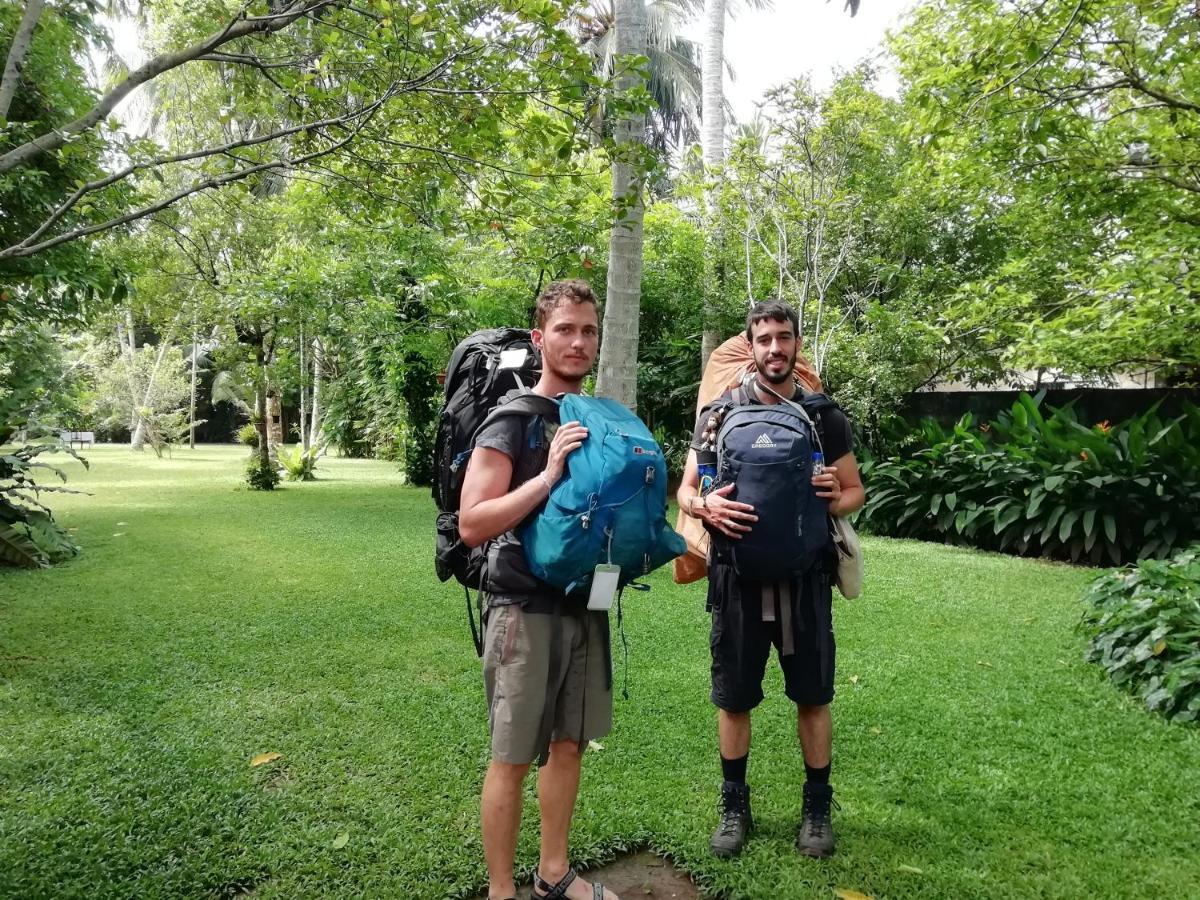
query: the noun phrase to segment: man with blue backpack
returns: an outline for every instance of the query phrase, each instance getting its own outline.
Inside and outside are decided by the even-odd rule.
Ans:
[[[797,848],[805,855],[824,858],[833,852],[831,767],[834,658],[831,585],[837,561],[828,517],[849,515],[866,502],[845,414],[823,394],[808,394],[792,378],[799,346],[798,315],[787,303],[771,300],[755,304],[747,317],[746,334],[753,350],[755,370],[742,385],[728,391],[701,411],[677,498],[681,510],[703,521],[710,534],[708,608],[712,614],[712,701],[718,708],[718,734],[723,778],[719,824],[709,843],[714,854],[727,858],[740,853],[753,824],[746,776],[751,734],[750,713],[763,699],[762,683],[772,644],[777,648],[788,698],[797,705],[797,727],[806,773]]]
[[[559,422],[557,396],[578,394],[598,355],[599,327],[595,296],[585,281],[551,282],[538,297],[533,343],[541,355],[542,373],[533,390],[503,404],[498,411],[519,401],[524,414],[490,414],[475,436],[458,509],[457,533],[468,549],[486,546],[485,587],[487,597],[483,655],[493,754],[482,789],[481,818],[491,900],[507,900],[516,896],[513,868],[521,814],[523,781],[533,760],[539,760],[538,792],[541,815],[541,851],[532,897],[575,900],[618,900],[613,893],[579,878],[568,862],[567,838],[578,789],[583,748],[610,731],[612,720],[612,683],[607,612],[588,610],[588,593],[574,593],[536,577],[521,541],[567,469],[568,458],[588,441],[588,430],[576,421]]]

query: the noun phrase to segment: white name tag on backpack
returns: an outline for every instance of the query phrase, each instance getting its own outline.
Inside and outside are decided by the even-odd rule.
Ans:
[[[500,370],[515,369],[520,369],[525,363],[528,353],[527,349],[522,348],[502,350],[500,353],[499,364]]]
[[[620,573],[620,566],[608,564],[598,564],[594,571],[587,608],[596,611],[606,611],[611,608],[617,591]]]

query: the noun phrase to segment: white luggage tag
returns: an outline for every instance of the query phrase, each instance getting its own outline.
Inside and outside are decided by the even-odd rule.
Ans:
[[[518,369],[522,368],[528,356],[528,350],[525,348],[517,348],[515,349],[508,349],[500,351],[499,366],[499,370]]]
[[[600,563],[596,567],[593,574],[587,609],[597,611],[608,611],[613,604],[617,592],[621,568],[617,565]]]

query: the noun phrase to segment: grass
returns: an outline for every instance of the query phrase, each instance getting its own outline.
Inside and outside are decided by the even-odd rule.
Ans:
[[[468,636],[462,594],[432,575],[432,507],[427,492],[401,486],[392,464],[323,459],[318,481],[260,495],[238,487],[244,449],[206,447],[165,460],[98,446],[90,473],[71,463],[73,482],[93,497],[53,496],[60,521],[76,529],[85,554],[52,571],[0,573],[0,897],[467,897],[484,883],[476,800],[488,756],[481,672]],[[768,670],[768,699],[757,713],[750,771],[758,829],[743,857],[724,863],[707,854],[719,776],[709,687],[703,586],[674,587],[664,569],[648,594],[627,595],[630,700],[617,699],[615,731],[587,761],[572,841],[578,862],[592,863],[646,843],[688,868],[707,895],[734,898],[829,897],[837,887],[883,898],[1200,896],[1200,730],[1166,724],[1111,687],[1081,657],[1077,598],[1091,571],[911,542],[870,539],[865,596],[835,605],[839,645],[834,773],[840,846],[832,861],[803,860],[791,849],[803,775],[778,669]],[[537,845],[531,816],[520,841],[519,865],[532,867]],[[269,750],[283,754],[275,763],[251,768],[250,757]]]

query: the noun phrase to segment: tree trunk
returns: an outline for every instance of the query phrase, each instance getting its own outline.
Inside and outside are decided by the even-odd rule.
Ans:
[[[313,378],[311,420],[309,428],[309,445],[319,443],[319,436],[321,427],[320,412],[320,400],[322,381],[323,354],[320,338],[313,338],[312,349],[312,362]]]
[[[173,325],[160,343],[155,363],[148,377],[141,405],[133,411],[136,424],[131,439],[131,449],[138,451],[144,450],[146,426],[146,420],[141,410],[148,408],[151,396],[158,372],[166,352],[169,347],[169,340],[173,329]]]
[[[719,198],[724,159],[723,42],[727,0],[705,0],[705,32],[702,65],[702,147],[706,186],[702,230],[705,238],[702,305],[703,333],[701,349],[701,371],[721,339],[717,324],[721,292],[719,258],[723,238]]]
[[[198,334],[195,310],[193,316],[193,330],[190,402],[189,421],[189,448],[194,450],[195,444],[197,389],[198,349]]]
[[[642,183],[645,175],[641,156],[645,146],[646,118],[644,112],[625,116],[615,125],[616,146],[612,167],[612,183],[615,217],[611,232],[603,343],[600,354],[596,393],[637,409],[637,365],[643,246],[643,206]],[[645,55],[647,35],[645,0],[617,0],[615,21],[615,49],[620,65],[625,65],[628,57]],[[642,76],[634,71],[624,71],[617,80],[617,91],[623,94],[645,84]]]
[[[270,453],[267,418],[267,385],[265,336],[263,336],[263,345],[259,346],[256,352],[257,373],[255,393],[255,401],[259,439],[257,452],[264,471],[270,467]]]
[[[27,0],[23,17],[17,28],[10,46],[0,84],[0,120],[7,120],[12,100],[15,94],[25,60],[32,43],[32,36],[44,7],[44,0]]]
[[[310,445],[309,433],[307,427],[307,389],[306,385],[307,377],[304,332],[302,324],[299,329],[298,351],[299,359],[299,393],[300,409],[299,432],[301,446],[306,453],[309,449]]]

